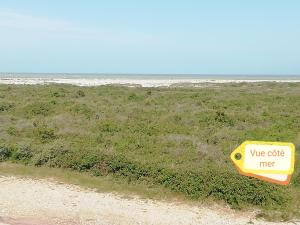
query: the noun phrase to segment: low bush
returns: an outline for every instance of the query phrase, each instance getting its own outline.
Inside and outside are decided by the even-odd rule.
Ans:
[[[81,157],[71,165],[72,169],[80,171],[90,171],[97,176],[112,173],[120,176],[127,177],[128,180],[135,181],[141,180],[146,181],[150,184],[160,184],[177,192],[184,193],[187,197],[195,199],[204,199],[208,197],[216,199],[223,200],[233,207],[239,208],[244,205],[271,206],[279,208],[283,206],[288,202],[290,197],[283,188],[247,177],[242,177],[234,172],[226,171],[220,171],[216,168],[210,166],[204,167],[199,172],[189,171],[176,171],[153,165],[137,163],[132,161],[121,155],[108,155],[92,154]]]
[[[93,111],[85,104],[78,104],[80,103],[73,105],[70,110],[72,112],[76,114],[82,115],[87,118],[90,119],[92,117],[93,113]]]
[[[0,146],[0,162],[3,161],[7,160],[11,155],[11,151],[9,147],[2,145],[4,146]]]
[[[34,154],[34,153],[30,146],[24,145],[19,145],[21,146],[12,147],[12,153],[11,158],[16,161],[22,161],[26,163],[29,163]]]
[[[57,146],[53,146],[48,149],[43,149],[41,150],[37,153],[35,155],[32,159],[32,163],[36,166],[40,166],[45,165],[51,167],[62,167],[64,166],[63,159],[64,161],[63,157],[68,153],[68,150],[63,147],[65,146],[59,145]]]
[[[14,127],[8,127],[7,130],[6,130],[9,135],[16,136],[18,133],[17,129]]]
[[[53,97],[65,97],[65,93],[61,91],[55,91],[50,95]]]
[[[53,103],[49,102],[35,102],[37,103],[30,104],[25,107],[25,110],[28,117],[38,116],[39,115],[43,116],[47,116],[51,114],[52,109],[53,105]]]
[[[76,97],[85,97],[85,92],[82,90],[78,90],[76,93]]]
[[[56,137],[54,129],[50,128],[45,125],[41,125],[43,126],[40,126],[35,129],[35,133],[36,135],[42,143],[46,143],[51,141],[57,138],[57,135]]]
[[[0,112],[2,112],[9,111],[15,107],[16,106],[12,103],[8,102],[1,102],[0,105]]]
[[[232,118],[231,118],[223,112],[217,111],[215,116],[215,120],[223,125],[233,126],[234,124],[234,122]]]

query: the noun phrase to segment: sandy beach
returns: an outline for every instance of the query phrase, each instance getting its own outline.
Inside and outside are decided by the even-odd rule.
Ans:
[[[288,82],[292,83],[296,82],[300,82],[300,79],[276,79],[272,78],[266,79],[224,79],[186,78],[166,78],[162,77],[154,78],[145,78],[115,77],[109,78],[105,77],[101,78],[66,78],[40,77],[0,77],[0,84],[6,84],[29,85],[36,85],[59,84],[67,84],[79,86],[90,86],[113,85],[135,86],[148,87],[168,87],[173,86],[177,87],[184,86],[194,86],[192,87],[202,86],[206,84],[238,83],[242,83],[247,82],[247,83],[266,82]]]

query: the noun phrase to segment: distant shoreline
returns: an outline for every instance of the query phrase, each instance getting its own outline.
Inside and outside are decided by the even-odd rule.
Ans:
[[[136,76],[115,76],[109,77],[109,76],[79,77],[64,77],[44,76],[36,77],[30,76],[26,77],[14,76],[16,77],[8,76],[0,76],[0,84],[21,85],[37,85],[60,84],[68,84],[78,86],[92,86],[115,85],[121,85],[131,87],[131,86],[152,87],[169,87],[173,86],[177,87],[184,86],[191,86],[193,87],[202,86],[206,84],[213,84],[236,83],[250,83],[265,82],[288,83],[296,83],[300,82],[300,77],[282,77],[284,76],[276,77],[275,76],[269,77],[262,77],[258,79],[260,77],[255,77],[257,79],[250,79],[254,77],[246,79],[244,76],[243,78],[230,76],[226,77],[209,77],[205,76],[197,78],[198,77],[178,77],[156,76],[151,77],[141,76],[140,77]]]

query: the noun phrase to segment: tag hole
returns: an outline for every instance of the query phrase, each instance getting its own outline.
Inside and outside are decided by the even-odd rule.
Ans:
[[[236,160],[240,160],[242,157],[243,156],[239,153],[236,153],[234,156]]]

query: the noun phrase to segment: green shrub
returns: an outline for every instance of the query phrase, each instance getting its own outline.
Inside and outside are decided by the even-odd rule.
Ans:
[[[9,147],[5,146],[0,146],[0,162],[3,161],[7,160],[11,155],[11,151]]]
[[[16,128],[14,127],[8,127],[7,130],[6,130],[9,135],[16,136],[17,134],[18,133]]]
[[[238,174],[227,171],[220,171],[215,168],[209,167],[200,171],[202,172],[184,171],[172,171],[172,170],[149,165],[145,165],[138,163],[133,163],[125,157],[121,155],[108,156],[103,155],[98,157],[94,156],[85,156],[79,162],[75,163],[74,169],[81,171],[91,170],[93,174],[100,175],[108,173],[113,173],[118,175],[127,177],[130,180],[146,180],[151,183],[159,184],[171,189],[174,191],[183,193],[188,197],[196,199],[203,199],[207,197],[223,200],[235,208],[239,208],[246,204],[261,206],[269,206],[280,207],[288,202],[290,196],[280,187],[275,187],[271,184],[268,184],[258,180],[246,177],[242,177]]]
[[[73,169],[80,171],[89,171],[97,165],[100,161],[100,159],[95,155],[91,154],[89,155],[85,155],[80,158],[80,160],[76,161],[72,166]]]
[[[28,116],[30,117],[39,115],[43,116],[47,116],[50,115],[53,104],[54,103],[48,102],[39,102],[31,104],[27,106],[26,107],[26,111]]]
[[[48,149],[44,149],[36,154],[33,158],[32,160],[34,165],[36,166],[40,166],[45,165],[51,167],[64,167],[64,158],[63,158],[68,152],[68,150],[63,147],[65,146],[59,145],[57,146],[53,146]]]
[[[128,97],[128,100],[131,101],[139,101],[144,99],[144,96],[143,95],[139,95],[135,93],[130,93]],[[147,94],[151,95],[150,91],[149,93],[148,91]]]
[[[146,95],[151,96],[152,95],[152,91],[151,90],[147,90],[146,93]]]
[[[104,121],[106,122],[102,122],[98,123],[98,128],[101,132],[114,133],[119,132],[121,130],[119,126],[115,123],[111,121]]]
[[[77,104],[73,106],[72,106],[70,111],[75,113],[76,114],[82,115],[89,119],[92,117],[93,113],[93,111],[85,104]]]
[[[46,143],[51,141],[57,138],[57,135],[56,137],[54,129],[50,128],[45,125],[41,125],[43,126],[40,126],[36,128],[35,133],[42,143]]]
[[[233,119],[232,119],[227,115],[223,112],[217,111],[215,117],[215,121],[216,121],[220,123],[225,125],[232,126],[234,125],[234,123]]]
[[[85,92],[81,90],[78,90],[76,93],[76,97],[85,97]]]
[[[3,112],[8,111],[14,108],[16,106],[12,103],[6,102],[1,102],[0,105],[0,112]]]
[[[22,146],[18,146],[15,148],[14,149],[12,153],[12,158],[13,160],[17,160],[27,162],[32,158],[34,153],[30,146],[24,145],[20,145]]]
[[[128,100],[137,100],[138,98],[138,97],[135,93],[131,93],[128,97]]]
[[[53,97],[65,97],[65,93],[60,91],[55,91],[50,95]]]

